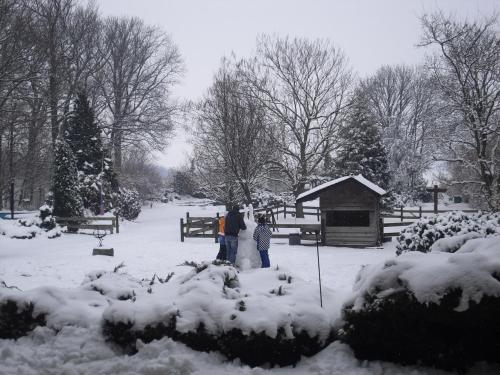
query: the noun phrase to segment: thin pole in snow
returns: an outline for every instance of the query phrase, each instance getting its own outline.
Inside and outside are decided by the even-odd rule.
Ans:
[[[318,268],[319,285],[320,297],[320,306],[323,307],[322,300],[322,289],[321,278],[320,267],[319,248],[318,232],[317,230],[315,231],[316,239],[317,254]]]

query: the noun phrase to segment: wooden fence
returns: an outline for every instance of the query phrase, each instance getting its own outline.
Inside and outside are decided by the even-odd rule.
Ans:
[[[76,231],[80,229],[103,230],[109,230],[112,235],[115,229],[117,234],[119,231],[119,219],[118,215],[114,216],[103,216],[81,217],[55,217],[56,222],[60,225],[67,226],[69,231]]]
[[[192,217],[187,211],[186,217],[180,219],[180,234],[181,242],[184,242],[185,238],[213,238],[215,242],[218,242],[218,222],[220,214],[218,212],[216,217]],[[269,225],[273,232],[273,238],[288,238],[290,233],[280,233],[279,229],[299,229],[302,239],[314,240],[316,235],[316,231],[320,232],[320,224],[305,224],[281,223],[271,222]],[[265,210],[255,210],[254,213],[265,213]],[[265,215],[271,217],[270,209]],[[272,215],[276,214],[275,210]]]
[[[414,223],[415,221],[424,217],[438,213],[445,213],[455,211],[453,210],[438,210],[437,212],[433,210],[425,210],[420,207],[417,209],[405,209],[404,207],[400,207],[400,208],[391,212],[386,213],[382,213],[383,226],[384,228],[393,227],[405,227],[410,225]],[[392,237],[396,237],[400,235],[401,231],[384,231],[384,238]],[[478,210],[466,209],[461,211],[467,213],[477,213]],[[386,219],[399,219],[399,221],[393,222],[386,222],[385,218]]]
[[[300,229],[301,239],[307,239],[314,240],[316,237],[316,231],[320,232],[321,228],[320,222],[321,218],[321,212],[319,207],[307,206],[303,206],[304,216],[315,216],[319,224],[299,223],[277,223],[277,220],[281,214],[283,219],[296,216],[296,206],[284,204],[254,209],[254,214],[259,215],[265,215],[273,231],[273,238],[288,238],[289,233],[279,233],[279,229]],[[415,221],[423,217],[435,214],[435,210],[425,210],[420,207],[417,209],[406,209],[402,207],[391,212],[382,213],[381,217],[382,218],[383,238],[396,237],[400,235],[400,231],[396,230],[385,230],[389,228],[405,227],[411,225]],[[181,242],[187,237],[214,238],[216,243],[218,240],[218,223],[219,213],[214,217],[190,217],[189,213],[186,213],[186,219],[180,219]],[[476,213],[479,211],[469,209],[460,211],[468,213]],[[437,213],[444,213],[454,211],[452,210],[438,210]],[[384,219],[399,219],[399,221],[388,222]]]
[[[182,217],[180,220],[180,228],[181,242],[184,242],[185,237],[202,238],[214,238],[215,242],[218,242],[218,218],[219,214],[217,214],[217,217],[192,217],[187,211],[185,221]]]

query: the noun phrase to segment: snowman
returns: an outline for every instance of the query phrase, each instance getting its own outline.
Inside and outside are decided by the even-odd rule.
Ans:
[[[236,257],[236,265],[242,270],[247,270],[261,267],[261,260],[256,245],[256,243],[253,239],[253,234],[257,225],[254,218],[253,206],[250,204],[249,206],[244,208],[245,214],[245,224],[247,229],[239,232],[238,249]]]

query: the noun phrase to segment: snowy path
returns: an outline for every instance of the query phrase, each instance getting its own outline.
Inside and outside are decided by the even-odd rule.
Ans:
[[[38,328],[30,336],[15,340],[0,340],[0,374],[51,374],[253,374],[393,374],[410,373],[415,375],[424,374],[446,374],[444,372],[379,362],[357,361],[348,346],[335,342],[314,357],[305,359],[294,368],[263,369],[241,366],[238,361],[226,362],[221,354],[196,352],[167,338],[143,346],[135,356],[125,356],[115,352],[103,340],[96,327],[90,328],[65,327],[58,335],[48,328]],[[202,261],[214,259],[219,246],[209,239],[188,239],[182,244],[179,238],[179,219],[188,211],[193,215],[208,216],[216,212],[221,207],[197,206],[186,206],[186,201],[180,204],[163,204],[145,208],[136,223],[127,223],[122,226],[120,234],[106,237],[103,245],[115,247],[115,257],[91,256],[92,249],[98,242],[92,235],[66,234],[58,239],[11,240],[0,235],[0,280],[25,290],[44,285],[71,288],[80,285],[87,272],[100,269],[111,270],[122,261],[126,264],[125,271],[138,278],[150,278],[155,272],[162,277],[173,271],[177,274],[187,272],[188,268],[177,266],[186,260]],[[394,244],[388,243],[381,249],[360,249],[320,247],[323,283],[341,296],[336,308],[340,308],[341,298],[350,292],[357,272],[362,265],[382,261],[394,255]],[[271,264],[292,270],[305,280],[317,284],[317,269],[316,248],[312,246],[289,246],[286,240],[273,240],[270,251]]]

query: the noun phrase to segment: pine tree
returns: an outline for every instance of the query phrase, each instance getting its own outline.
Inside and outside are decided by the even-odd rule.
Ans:
[[[84,208],[89,210],[96,214],[100,213],[101,198],[104,204],[104,210],[106,211],[112,208],[115,196],[119,189],[116,176],[113,169],[111,160],[103,148],[100,131],[96,121],[95,116],[85,93],[80,92],[75,100],[72,112],[67,125],[66,138],[76,157],[76,165],[78,170],[79,182]]]
[[[375,123],[365,109],[364,103],[362,98],[357,96],[347,120],[340,133],[341,144],[342,146],[335,161],[334,171],[337,177],[353,174],[361,174],[366,178],[374,183],[387,190],[390,186],[391,178],[389,171],[386,151],[383,145],[380,132]]]
[[[58,139],[56,143],[53,180],[52,182],[53,202],[54,202],[53,215],[63,217],[74,217],[83,216],[83,208],[82,200],[80,195],[78,177],[75,158],[70,147],[64,139]]]
[[[94,112],[90,106],[89,102],[85,93],[80,92],[74,102],[74,106],[67,124],[66,138],[76,158],[76,165],[78,170],[88,175],[96,175],[102,171],[103,151],[100,130],[95,120]]]

